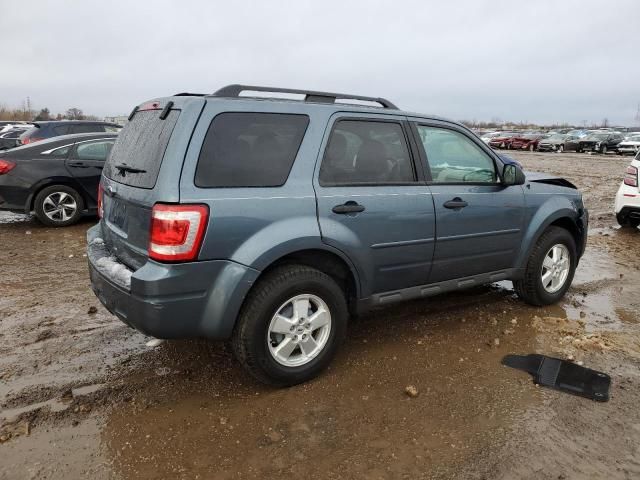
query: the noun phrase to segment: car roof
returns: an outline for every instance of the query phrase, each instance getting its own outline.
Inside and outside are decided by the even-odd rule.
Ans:
[[[199,97],[204,98],[208,101],[215,101],[220,100],[246,103],[261,102],[269,102],[288,103],[299,106],[303,105],[309,108],[316,108],[327,109],[338,112],[365,113],[363,114],[377,113],[421,118],[445,122],[466,128],[462,123],[434,115],[402,110],[385,98],[327,92],[296,89],[233,84],[224,87],[211,94],[191,93],[178,93],[172,97]],[[256,96],[239,95],[243,92],[261,92],[279,95],[285,94],[296,95],[304,98],[298,99],[260,95]],[[378,103],[380,107],[371,105]]]
[[[72,144],[84,140],[117,138],[118,134],[116,133],[94,132],[96,133],[88,133],[72,134],[53,137],[29,144],[16,147],[6,151],[7,152],[25,151],[31,148],[36,148],[44,146],[49,146],[52,148],[58,145],[62,146],[66,144]]]
[[[32,124],[38,126],[43,126],[61,124],[97,124],[115,126],[121,126],[115,123],[96,120],[97,121],[89,120],[55,120],[53,121],[36,121]]]

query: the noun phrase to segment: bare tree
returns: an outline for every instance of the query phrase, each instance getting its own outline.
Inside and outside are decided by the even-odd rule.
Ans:
[[[65,114],[65,118],[71,120],[83,120],[86,118],[85,117],[82,110],[78,108],[73,107],[68,109]]]

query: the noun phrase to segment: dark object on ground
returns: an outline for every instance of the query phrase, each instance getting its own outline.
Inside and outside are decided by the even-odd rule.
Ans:
[[[526,356],[514,355],[507,355],[503,359],[501,364],[528,372],[534,377],[534,382],[538,384],[576,395],[602,402],[609,401],[609,391],[611,380],[609,375],[577,365],[569,361],[537,354],[531,354]]]

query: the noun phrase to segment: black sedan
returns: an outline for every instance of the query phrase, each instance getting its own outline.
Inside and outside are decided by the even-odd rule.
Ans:
[[[75,223],[85,214],[96,214],[98,186],[104,163],[118,135],[110,133],[91,133],[87,134],[66,135],[0,152],[0,209],[29,214],[33,212],[42,223],[51,226],[66,226]]]
[[[578,150],[578,152],[598,152],[605,155],[608,151],[617,151],[617,145],[623,141],[624,137],[620,133],[614,132],[615,133],[607,132],[598,132],[596,133],[592,133],[580,140]]]

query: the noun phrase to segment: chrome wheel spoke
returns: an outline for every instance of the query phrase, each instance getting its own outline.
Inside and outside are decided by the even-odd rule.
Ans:
[[[271,331],[275,333],[285,334],[289,334],[291,332],[291,328],[295,325],[293,320],[278,314],[274,318],[274,323],[272,324]]]
[[[308,357],[313,354],[316,349],[317,349],[318,345],[316,341],[312,335],[308,335],[304,340],[299,343],[300,347],[303,354]]]
[[[305,298],[300,298],[293,302],[294,311],[293,318],[294,320],[298,320],[301,318],[305,318],[308,316],[309,304],[309,299]]]
[[[278,345],[274,351],[275,355],[283,360],[288,360],[293,351],[297,346],[295,342],[289,337],[285,337],[285,339]]]
[[[328,324],[330,320],[330,317],[327,311],[323,309],[320,309],[310,317],[309,316],[309,321],[312,331],[314,331],[321,327],[322,327]]]

